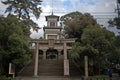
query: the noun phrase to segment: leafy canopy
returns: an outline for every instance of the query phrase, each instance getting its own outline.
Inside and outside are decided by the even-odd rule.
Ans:
[[[15,15],[16,13],[18,17],[21,18],[23,17],[30,18],[31,13],[32,14],[37,18],[39,18],[41,11],[41,7],[40,6],[42,1],[40,0],[5,0],[7,1],[2,1],[3,4],[4,2],[4,4],[9,6],[7,7],[6,12],[8,12],[10,14],[12,14],[12,11]]]
[[[97,24],[97,23],[93,17],[88,13],[83,14],[79,12],[72,12],[70,13],[69,13],[61,17],[61,21],[63,22],[66,36],[64,37],[69,38],[76,38],[80,39],[81,36],[83,32],[83,29],[87,27],[89,25],[93,25],[93,26]]]
[[[24,26],[22,22],[19,19],[12,15],[8,15],[6,18],[1,16],[0,17],[0,57],[2,62],[3,68],[4,71],[7,72],[8,66],[8,65],[11,61],[14,65],[15,63],[16,68],[18,69],[20,68],[27,63],[29,59],[31,54],[30,54],[31,52],[30,51],[28,42],[26,38],[26,35],[24,35],[24,29],[21,27]]]
[[[88,13],[83,14],[79,12],[73,12],[68,14],[67,14],[61,17],[61,21],[63,22],[65,31],[65,37],[68,38],[76,38],[78,39],[76,43],[73,46],[72,50],[70,50],[70,58],[75,65],[75,67],[76,65],[81,72],[82,70],[80,69],[84,69],[84,57],[85,55],[88,56],[89,62],[90,67],[91,65],[95,67],[97,69],[101,70],[101,67],[108,67],[109,60],[108,62],[107,59],[112,59],[111,56],[116,49],[116,46],[114,42],[115,41],[115,37],[114,33],[113,33],[109,31],[104,28],[103,28],[98,24],[97,23],[95,19]],[[118,51],[116,54],[117,57],[118,53]],[[116,24],[118,25],[117,22]],[[115,58],[114,56],[113,58]],[[98,71],[97,73],[99,73]],[[119,24],[119,21],[118,22]],[[118,58],[117,59],[118,61]]]
[[[36,31],[38,31],[39,27],[38,28],[38,24],[35,23],[31,18],[31,16],[34,16],[37,20],[40,16],[41,11],[42,13],[41,8],[40,6],[42,1],[40,0],[4,0],[6,1],[2,1],[2,3],[8,6],[9,7],[7,7],[5,12],[10,14],[7,15],[13,15],[20,19],[24,25],[24,27],[22,27],[24,30],[26,36],[29,37],[30,33],[30,29],[32,29]]]
[[[109,50],[113,50],[111,49],[115,46],[113,46],[113,42],[115,38],[115,37],[114,33],[107,30],[98,26],[90,26],[88,27],[84,30],[84,31],[82,35],[81,40],[84,45],[87,45],[88,44],[97,49],[98,49],[99,52],[103,52],[101,51],[105,52],[103,51],[108,52]]]

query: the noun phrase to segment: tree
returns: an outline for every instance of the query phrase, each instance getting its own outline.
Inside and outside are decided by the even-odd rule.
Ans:
[[[89,75],[93,75],[94,74],[93,67],[94,64],[98,62],[94,62],[96,61],[96,54],[98,54],[98,53],[97,49],[96,49],[89,45],[85,45],[85,46],[81,44],[78,42],[77,43],[76,42],[72,48],[72,50],[70,50],[70,54],[68,55],[70,55],[70,59],[77,68],[78,71],[83,75],[84,75],[84,67],[86,67],[82,64],[84,64],[84,56],[88,56],[89,66],[90,71],[89,69]],[[90,68],[91,67],[93,68]]]
[[[115,43],[116,47],[120,49],[120,35],[118,36],[116,36],[115,39]]]
[[[118,30],[119,28],[120,30],[120,0],[117,0],[117,8],[114,10],[116,11],[118,16],[113,19],[114,20],[109,20],[108,23],[113,26],[116,26]]]
[[[30,34],[30,30],[32,27],[33,30],[38,31],[39,27],[38,28],[38,24],[36,24],[32,19],[31,21],[31,17],[30,19],[31,15],[35,17],[37,20],[40,16],[41,11],[42,13],[41,8],[40,6],[42,1],[40,0],[5,0],[7,1],[2,1],[3,4],[8,5],[8,6],[5,12],[8,13],[6,12],[10,13],[7,15],[13,15],[20,19],[21,21],[24,25],[24,27],[21,27],[25,30],[24,31],[25,34],[28,38]]]
[[[9,14],[5,17],[0,16],[0,53],[2,57],[1,59],[3,66],[4,70],[5,70],[4,72],[8,73],[8,65],[11,61],[15,65],[18,70],[20,68],[28,62],[31,54],[29,47],[28,41],[27,39],[29,38],[30,34],[30,29],[32,28],[37,31],[39,28],[37,24],[32,20],[31,19],[31,15],[36,17],[36,19],[38,19],[40,15],[41,11],[41,7],[40,6],[42,1],[40,0],[6,0],[1,2],[4,4],[8,6],[6,10]]]
[[[40,0],[5,0],[7,1],[2,1],[3,4],[4,2],[4,4],[9,6],[7,7],[6,12],[8,12],[10,14],[12,14],[12,12],[16,14],[18,14],[16,15],[20,18],[27,17],[25,18],[30,18],[31,13],[32,14],[37,18],[39,18],[41,11],[41,6],[40,8],[39,4],[40,6],[42,1]]]
[[[93,27],[91,26],[87,28],[86,28],[83,33],[81,39],[82,43],[85,45],[89,45],[93,47],[95,49],[97,49],[98,53],[96,57],[98,58],[96,60],[100,63],[98,64],[99,66],[99,73],[100,75],[100,70],[101,68],[105,68],[106,67],[105,64],[106,66],[106,61],[107,57],[111,52],[112,51],[115,49],[114,42],[115,37],[114,33],[111,32],[105,29],[98,26]]]
[[[78,41],[80,41],[80,38],[83,32],[83,29],[87,27],[89,25],[93,25],[93,26],[97,24],[97,23],[93,17],[88,13],[83,14],[79,12],[73,12],[69,13],[61,17],[61,21],[62,21],[64,25],[65,33],[67,36],[64,37],[71,38],[78,38]]]
[[[116,48],[115,47],[115,51],[112,53],[111,54],[109,57],[110,62],[115,64],[115,65],[120,63],[120,56],[119,58],[120,54],[120,36],[116,36],[115,39],[114,43]],[[114,20],[109,20],[108,23],[113,26],[116,26],[118,30],[119,28],[120,30],[120,0],[117,0],[117,7],[115,11],[117,12],[118,16],[113,19]],[[113,53],[114,53],[114,54],[113,55]]]
[[[115,37],[114,33],[109,31],[105,29],[100,27],[101,26],[89,26],[89,27],[85,29],[83,34],[82,35],[81,40],[84,45],[87,45],[88,44],[92,46],[100,51],[103,51],[108,52],[110,48],[111,50],[113,47],[113,42]]]
[[[115,45],[115,51],[114,52],[110,54],[109,58],[111,63],[114,63],[115,65],[120,63],[120,35],[118,36],[116,36],[115,39],[114,43]],[[114,53],[114,54],[113,55],[113,53]]]
[[[75,38],[79,39],[76,41],[80,43],[80,44],[79,46],[77,42],[73,47],[74,48],[70,51],[71,55],[70,53],[70,58],[76,66],[80,69],[81,69],[85,66],[82,66],[84,56],[86,55],[88,56],[90,61],[92,61],[88,64],[93,64],[93,60],[94,61],[94,65],[99,65],[99,72],[101,67],[105,67],[106,63],[106,58],[108,57],[106,57],[109,53],[111,49],[111,52],[114,48],[113,42],[114,40],[114,33],[111,32],[106,30],[106,29],[101,28],[99,24],[97,24],[97,23],[93,17],[88,13],[83,14],[79,12],[74,12],[67,14],[61,17],[61,21],[63,21],[66,36],[64,37],[71,38]],[[99,64],[96,62],[100,62]]]
[[[119,9],[120,4],[120,0],[117,0],[117,7],[116,11],[117,9],[118,18],[120,18],[120,7]]]
[[[80,69],[84,68],[84,66],[82,66],[84,63],[84,56],[88,56],[89,60],[89,68],[91,68],[89,72],[90,75],[97,74],[99,73],[100,74],[101,67],[102,68],[107,68],[108,66],[108,61],[106,59],[110,58],[108,56],[113,52],[115,48],[114,44],[114,40],[115,38],[114,33],[111,32],[105,29],[100,27],[101,26],[95,25],[97,26],[89,26],[83,30],[83,33],[81,37],[81,44],[78,45],[78,42],[77,45],[74,45],[72,50],[70,51],[71,53],[70,55],[72,60],[75,64]],[[98,70],[99,68],[99,72],[97,72]],[[97,68],[97,71],[94,70],[96,70]],[[81,66],[82,68],[80,68]],[[94,66],[94,69],[93,68]]]
[[[12,15],[8,15],[6,18],[1,16],[0,17],[0,53],[2,57],[1,60],[2,58],[1,62],[2,60],[3,69],[5,73],[8,73],[8,64],[11,63],[15,64],[16,68],[19,69],[24,65],[27,63],[30,58],[29,56],[32,55],[29,53],[31,53],[30,51],[28,42],[25,35],[24,34],[24,29],[21,27],[24,26],[22,22],[19,21],[19,19]]]

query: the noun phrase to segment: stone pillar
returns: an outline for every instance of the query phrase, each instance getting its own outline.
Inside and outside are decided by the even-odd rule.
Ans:
[[[43,50],[43,60],[46,60],[46,50]]]
[[[88,56],[84,56],[85,66],[85,80],[87,80],[88,76]]]
[[[61,50],[58,50],[58,59],[60,59],[61,54]]]
[[[67,46],[65,41],[64,44],[64,76],[69,76],[69,60],[67,58]]]
[[[35,77],[38,76],[38,43],[36,43],[36,47],[35,60],[34,71],[34,75]]]
[[[30,44],[33,45],[30,47],[33,47],[32,51],[33,55],[32,59],[35,60],[36,50],[36,48],[35,43]]]
[[[67,60],[67,49],[66,42],[64,42],[64,60]]]

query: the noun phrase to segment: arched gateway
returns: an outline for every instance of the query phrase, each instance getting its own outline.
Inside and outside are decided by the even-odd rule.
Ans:
[[[44,26],[44,39],[30,39],[30,43],[34,46],[31,46],[31,49],[35,50],[34,57],[35,64],[34,65],[34,74],[32,75],[37,76],[38,76],[38,69],[39,63],[39,59],[45,60],[49,59],[52,60],[56,59],[59,60],[62,56],[63,58],[63,72],[64,74],[62,75],[67,76],[69,76],[69,61],[67,57],[67,50],[73,48],[68,44],[74,43],[75,41],[75,39],[65,39],[61,38],[61,34],[60,34],[62,29],[59,25],[58,27],[59,16],[57,16],[52,14],[50,15],[45,17],[47,22],[47,26]]]

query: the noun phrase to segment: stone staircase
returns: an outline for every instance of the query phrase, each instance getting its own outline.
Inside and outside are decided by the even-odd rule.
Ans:
[[[34,74],[34,60],[32,61],[21,70],[18,74],[18,76],[33,76]]]
[[[38,76],[63,76],[63,59],[54,59],[50,60],[49,59],[45,60],[39,60],[38,67]],[[27,77],[32,76],[34,75],[34,61],[32,61],[27,65],[19,72],[18,76],[29,76]]]
[[[63,60],[39,60],[38,74],[40,76],[63,76]]]

